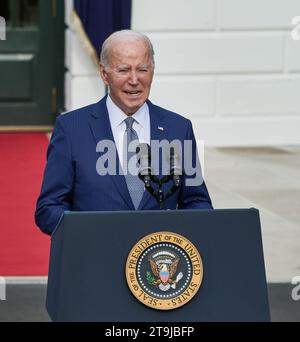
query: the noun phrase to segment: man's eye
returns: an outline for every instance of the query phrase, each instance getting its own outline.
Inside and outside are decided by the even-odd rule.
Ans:
[[[129,70],[125,69],[119,69],[118,72],[123,73],[127,72]]]

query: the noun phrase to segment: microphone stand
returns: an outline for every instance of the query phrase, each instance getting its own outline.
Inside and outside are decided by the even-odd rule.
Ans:
[[[139,172],[139,178],[142,179],[145,185],[146,190],[156,199],[160,209],[161,211],[163,208],[164,202],[171,196],[180,188],[181,184],[181,180],[179,175],[176,175],[172,174],[163,176],[161,179],[155,175],[149,174],[146,176],[142,176]],[[173,180],[173,185],[165,194],[162,188],[163,184],[167,183],[171,180]],[[158,189],[154,190],[153,186],[151,185],[151,181],[154,183],[158,184]],[[182,170],[182,175],[184,175],[184,173]]]
[[[160,178],[152,174],[151,162],[150,151],[150,147],[148,144],[142,143],[137,148],[136,152],[139,156],[140,168],[138,173],[138,177],[143,181],[147,190],[156,200],[161,211],[163,208],[164,202],[180,188],[181,184],[181,176],[184,175],[184,171],[174,162],[176,158],[174,154],[174,149],[172,149],[172,153],[170,155],[170,174],[163,176],[160,180]],[[163,184],[167,183],[171,180],[173,180],[173,184],[171,188],[165,194],[162,188]],[[154,190],[153,186],[151,185],[151,181],[152,182],[158,185],[158,189]]]

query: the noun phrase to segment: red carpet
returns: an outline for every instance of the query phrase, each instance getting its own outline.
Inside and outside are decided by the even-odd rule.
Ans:
[[[34,222],[34,214],[36,201],[40,190],[46,158],[46,152],[48,141],[46,134],[36,133],[0,133],[0,246],[0,276],[45,276],[48,272],[48,266],[50,242],[50,238],[40,232]]]

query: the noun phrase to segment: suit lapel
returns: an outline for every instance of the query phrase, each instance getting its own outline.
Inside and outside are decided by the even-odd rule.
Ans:
[[[168,133],[167,128],[165,124],[164,117],[158,108],[155,106],[148,100],[147,103],[149,108],[150,122],[151,131],[150,132],[151,141],[155,140],[160,141],[164,139],[167,139],[168,135]],[[145,191],[138,209],[144,209],[147,205],[152,196],[148,191]]]
[[[114,139],[110,123],[107,109],[106,104],[106,100],[107,96],[106,96],[98,102],[95,106],[94,110],[91,114],[89,118],[89,122],[90,128],[94,137],[96,145],[97,145],[99,141],[106,139],[114,142]],[[131,199],[124,176],[119,174],[119,157],[117,152],[116,155],[116,167],[117,175],[110,176],[117,190],[130,209],[134,210],[134,206]]]

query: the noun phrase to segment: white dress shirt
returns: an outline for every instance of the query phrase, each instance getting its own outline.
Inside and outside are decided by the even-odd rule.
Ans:
[[[113,102],[109,95],[107,97],[106,104],[108,112],[111,127],[121,166],[123,167],[123,159],[119,156],[123,156],[123,144],[124,136],[126,128],[126,124],[124,121],[128,116]],[[139,143],[146,143],[150,145],[150,120],[149,109],[147,103],[145,102],[142,107],[139,108],[132,116],[135,120],[133,124],[133,128],[137,133],[139,139]]]

